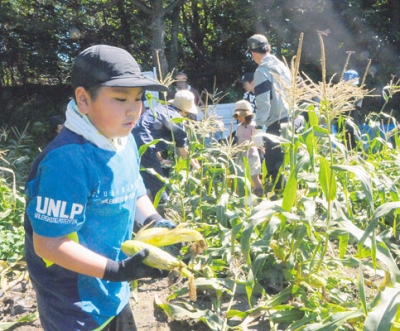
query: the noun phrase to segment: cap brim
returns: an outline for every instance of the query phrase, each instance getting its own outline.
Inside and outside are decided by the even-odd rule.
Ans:
[[[167,92],[168,91],[168,87],[158,83],[157,82],[146,77],[141,78],[135,77],[124,77],[120,78],[112,79],[108,81],[101,84],[102,86],[117,87],[142,87],[146,90],[153,91]]]

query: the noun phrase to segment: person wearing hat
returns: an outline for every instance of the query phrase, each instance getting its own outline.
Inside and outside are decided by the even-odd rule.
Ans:
[[[266,132],[273,135],[280,136],[281,124],[288,122],[289,110],[289,106],[285,98],[285,89],[291,85],[291,74],[289,68],[275,56],[270,53],[271,47],[266,37],[260,34],[256,34],[247,39],[247,48],[253,59],[258,65],[254,75],[254,89],[256,97],[257,112],[255,120],[258,128],[266,127]],[[281,189],[282,181],[279,172],[285,158],[279,143],[266,138],[265,141],[265,160],[268,172],[276,189]]]
[[[253,113],[256,113],[256,104],[254,90],[254,73],[252,72],[245,72],[242,76],[239,82],[240,83],[242,84],[245,91],[243,95],[243,99],[248,101],[252,105]]]
[[[200,107],[204,106],[204,102],[203,102],[197,89],[196,89],[189,84],[188,83],[188,77],[186,73],[182,72],[178,72],[175,76],[175,83],[173,88],[174,89],[169,92],[168,97],[167,95],[168,100],[174,99],[176,92],[182,90],[187,90],[194,94],[195,100],[195,105]]]
[[[359,76],[358,72],[352,69],[350,69],[345,72],[343,76],[343,80],[346,82],[349,82],[354,85],[358,85],[359,83]]]
[[[261,171],[261,162],[257,146],[254,145],[252,137],[256,134],[256,124],[254,120],[254,113],[251,104],[245,100],[241,100],[235,103],[233,118],[239,121],[236,131],[237,143],[238,145],[242,144],[246,146],[246,150],[238,153],[237,158],[237,164],[244,170],[244,158],[247,158],[250,166],[250,171],[252,180],[252,184],[254,188],[254,194],[260,197],[263,195],[262,183],[260,179]]]
[[[154,169],[159,175],[164,176],[163,166],[167,163],[163,160],[162,156],[163,152],[169,149],[169,144],[166,142],[174,142],[180,157],[187,158],[189,154],[188,149],[188,137],[183,125],[181,122],[177,123],[171,120],[175,118],[187,117],[189,115],[196,115],[198,110],[195,104],[195,99],[193,94],[188,90],[179,90],[175,95],[174,99],[168,101],[168,105],[159,105],[154,108],[147,111],[142,115],[132,132],[133,135],[139,148],[144,145],[152,143],[155,140],[160,140],[155,144],[149,145],[145,152],[142,154],[140,162],[142,167],[148,169]],[[150,197],[154,199],[157,193],[164,188],[164,184],[158,177],[144,170],[141,173],[145,185],[149,192]],[[168,194],[165,189],[161,192],[160,206],[168,202]],[[200,166],[196,159],[191,159],[191,165],[197,170]]]
[[[62,130],[34,161],[26,183],[25,248],[27,267],[36,295],[40,319],[44,330],[131,330],[137,330],[130,306],[130,287],[128,282],[136,279],[166,277],[165,272],[145,265],[142,260],[150,253],[145,249],[130,258],[121,251],[121,242],[131,239],[134,223],[173,227],[174,223],[158,214],[148,196],[141,177],[138,150],[131,131],[140,117],[143,90],[166,91],[166,87],[144,77],[132,55],[120,48],[106,45],[95,45],[84,50],[76,58],[72,67],[71,82],[74,92],[74,97],[67,106],[65,123]]]

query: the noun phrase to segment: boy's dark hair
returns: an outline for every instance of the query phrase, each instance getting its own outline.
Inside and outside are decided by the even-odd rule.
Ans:
[[[96,85],[89,87],[87,90],[88,94],[89,94],[92,101],[95,101],[99,93],[99,91],[101,87],[101,85]]]

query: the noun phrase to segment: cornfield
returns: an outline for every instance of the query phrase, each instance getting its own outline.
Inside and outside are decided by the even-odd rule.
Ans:
[[[264,185],[270,188],[261,200],[251,194],[251,179],[249,165],[241,173],[235,161],[235,154],[242,149],[229,139],[222,141],[213,138],[213,133],[219,130],[215,117],[205,117],[202,122],[186,122],[190,139],[190,156],[198,159],[203,166],[198,170],[191,169],[188,160],[175,158],[168,178],[163,179],[170,196],[166,211],[167,217],[179,224],[185,224],[201,233],[206,243],[206,250],[189,260],[187,267],[194,276],[194,282],[197,289],[197,301],[189,300],[189,282],[173,287],[167,302],[156,302],[172,320],[186,316],[202,321],[212,330],[246,330],[259,320],[271,330],[386,330],[400,330],[400,318],[398,306],[400,299],[399,241],[398,224],[400,204],[399,166],[400,162],[398,129],[396,121],[381,109],[368,116],[369,126],[377,128],[376,135],[363,135],[356,148],[347,149],[345,133],[333,131],[334,124],[352,120],[347,106],[353,100],[371,95],[371,91],[341,82],[335,84],[324,75],[321,82],[313,82],[306,74],[298,72],[301,55],[301,48],[290,64],[293,85],[288,87],[287,102],[291,105],[292,119],[280,140],[285,152],[285,160],[281,170],[286,183],[283,191],[275,194],[264,167],[262,177]],[[1,270],[3,279],[11,279],[23,270],[22,222],[23,204],[21,187],[17,184],[19,175],[25,175],[24,169],[20,170],[10,160],[10,150],[2,144],[1,149],[2,164],[0,171],[7,176],[0,180],[0,242]],[[294,119],[303,111],[308,113],[309,121],[300,132],[293,131]],[[385,90],[384,98],[386,102],[400,90],[400,82],[391,80]],[[235,310],[233,303],[239,298],[246,298],[247,310]],[[325,72],[323,39],[320,35],[322,71]],[[299,88],[295,82],[300,74],[306,83]],[[181,248],[182,257],[189,255],[189,245]],[[382,125],[394,124],[394,128],[389,131],[382,130]],[[320,96],[318,106],[312,99],[313,94]],[[299,108],[300,100],[308,100],[306,107]],[[198,302],[209,302],[206,309]],[[216,98],[217,93],[208,97]]]

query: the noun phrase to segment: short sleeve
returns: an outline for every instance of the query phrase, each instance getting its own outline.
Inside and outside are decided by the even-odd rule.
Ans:
[[[74,155],[68,152],[68,148],[59,148],[49,153],[42,161],[38,168],[36,177],[31,181],[27,183],[27,194],[28,200],[27,213],[33,228],[36,233],[43,236],[52,237],[63,236],[79,230],[85,220],[84,216],[86,206],[90,192],[88,181],[88,173],[84,163],[81,162],[86,158],[76,155],[76,149]],[[80,163],[76,162],[80,159]]]

